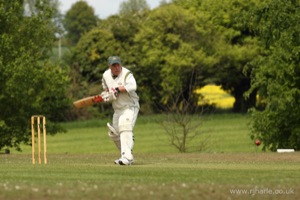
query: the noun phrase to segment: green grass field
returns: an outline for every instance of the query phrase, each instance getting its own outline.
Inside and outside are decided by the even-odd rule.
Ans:
[[[205,151],[188,153],[179,153],[169,143],[163,128],[158,122],[163,120],[165,116],[140,116],[135,127],[135,145],[134,149],[135,163],[131,166],[119,166],[112,163],[119,156],[118,152],[107,136],[106,119],[76,122],[63,124],[69,133],[47,137],[48,165],[35,165],[31,164],[31,148],[24,146],[22,153],[11,150],[11,154],[0,154],[0,199],[152,199],[300,199],[300,156],[299,152],[291,153],[282,153],[262,152],[249,138],[249,131],[247,125],[247,117],[243,115],[227,114],[217,114],[193,119],[195,123],[201,123],[201,135],[192,142],[191,146],[196,146],[206,139]]]

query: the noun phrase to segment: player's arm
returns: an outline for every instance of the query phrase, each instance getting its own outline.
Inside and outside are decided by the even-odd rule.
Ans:
[[[129,92],[127,93],[134,91],[136,91],[137,87],[136,81],[133,75],[132,74],[131,72],[126,78],[126,82],[125,86],[120,86],[119,88],[120,92]]]
[[[105,80],[103,76],[102,79],[102,85],[103,91],[108,92],[109,90]]]
[[[116,87],[115,90],[119,93],[123,92],[127,92],[126,88],[123,86],[118,86],[120,87]]]

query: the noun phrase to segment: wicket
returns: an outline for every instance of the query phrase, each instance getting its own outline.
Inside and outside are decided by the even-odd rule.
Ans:
[[[41,118],[42,120],[43,139],[44,145],[43,144],[44,150],[44,157],[43,155],[44,160],[44,164],[47,164],[46,145],[46,117],[42,115],[33,115],[31,118],[31,123],[32,141],[32,163],[34,164],[36,163],[35,156],[35,129],[37,129],[37,134],[38,154],[39,164],[43,163],[42,162],[41,155]],[[35,120],[37,125],[35,128]]]

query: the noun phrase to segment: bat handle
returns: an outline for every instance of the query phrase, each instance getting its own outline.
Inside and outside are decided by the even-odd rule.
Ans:
[[[94,95],[93,101],[94,103],[98,103],[103,101],[103,99],[101,95],[96,95],[95,97]]]

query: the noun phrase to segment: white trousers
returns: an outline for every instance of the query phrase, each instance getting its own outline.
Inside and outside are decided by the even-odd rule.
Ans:
[[[133,160],[132,149],[133,151],[134,141],[133,128],[134,128],[137,118],[139,110],[139,108],[135,107],[131,107],[121,110],[115,110],[114,114],[113,115],[113,125],[112,125],[115,129],[119,136],[120,137],[116,140],[117,142],[119,138],[120,146],[119,144],[120,148],[121,157],[129,160]]]

